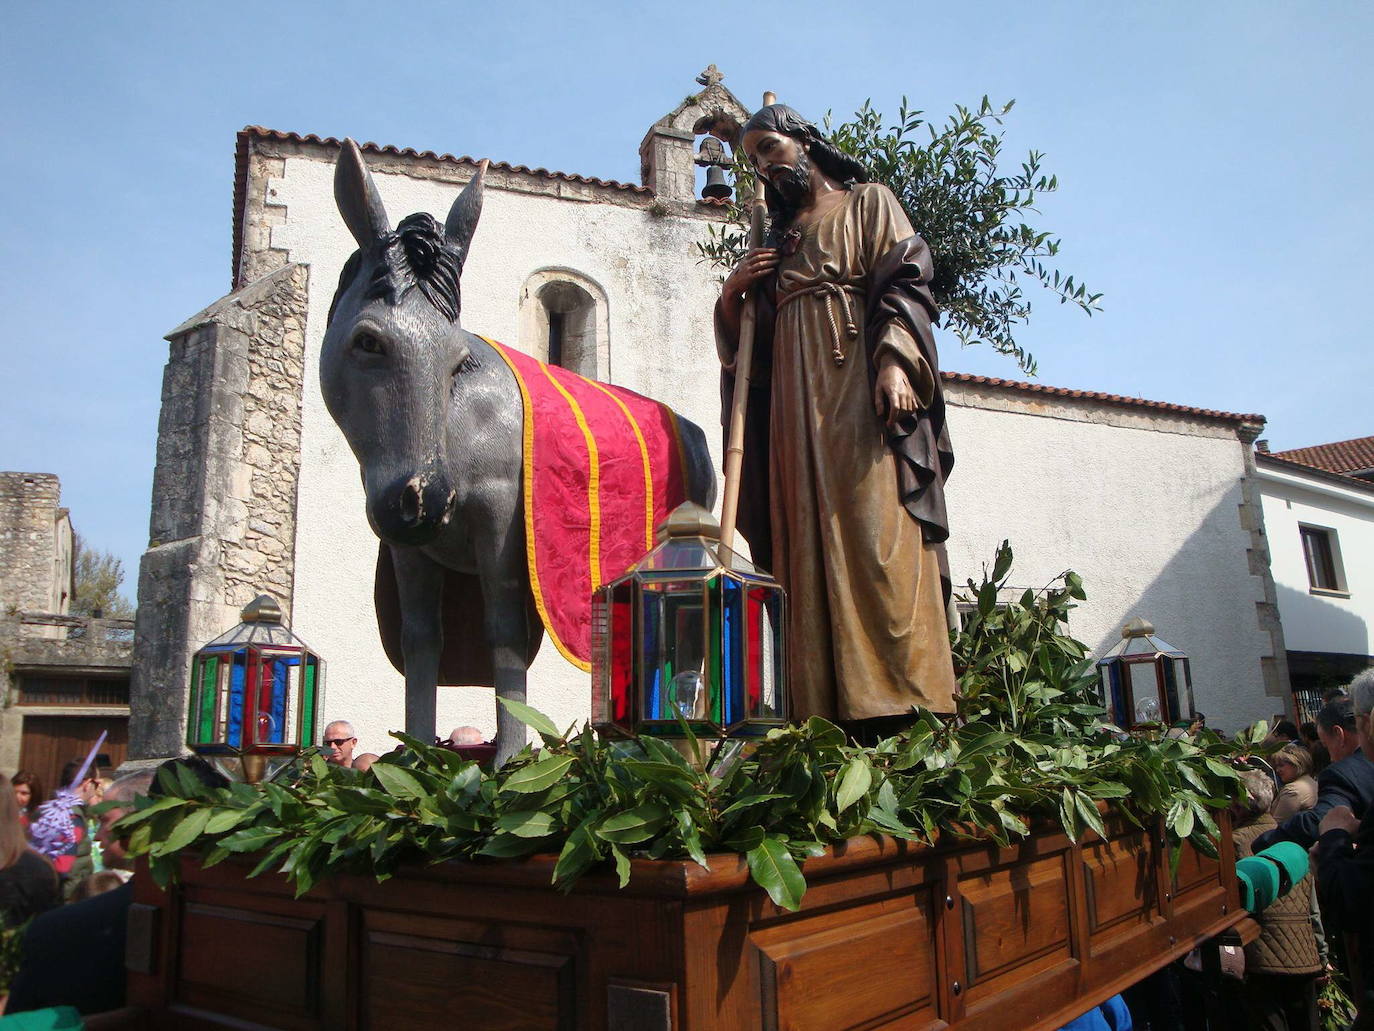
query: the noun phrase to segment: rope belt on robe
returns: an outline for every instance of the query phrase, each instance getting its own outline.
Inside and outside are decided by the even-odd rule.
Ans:
[[[832,347],[832,356],[836,366],[843,366],[846,357],[845,345],[857,339],[859,332],[850,302],[850,295],[854,295],[861,307],[863,303],[864,292],[858,285],[846,283],[823,282],[789,293],[776,303],[779,310],[788,303],[799,297],[816,294],[825,295],[824,307],[831,331]],[[843,336],[836,318],[835,306],[837,301],[843,316]]]

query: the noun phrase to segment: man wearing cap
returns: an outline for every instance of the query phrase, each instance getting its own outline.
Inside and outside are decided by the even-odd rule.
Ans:
[[[945,612],[948,586],[943,543],[949,535],[942,485],[952,465],[932,325],[938,313],[930,291],[932,258],[891,192],[790,107],[774,104],[756,113],[743,128],[741,144],[765,184],[771,222],[765,246],[751,251],[726,280],[715,311],[717,346],[723,369],[723,398],[732,396],[741,316],[746,291],[757,297],[758,319],[746,430],[738,523],[756,561],[775,575],[788,592],[789,683],[794,717],[817,715],[845,721],[870,737],[918,704],[939,711],[952,711],[954,684]]]

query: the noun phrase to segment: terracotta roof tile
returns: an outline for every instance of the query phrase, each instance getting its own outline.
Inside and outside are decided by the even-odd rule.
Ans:
[[[493,161],[489,168],[505,171],[649,195],[653,193],[648,187],[563,172]],[[466,156],[456,157],[450,154],[441,154],[428,150],[423,151],[367,142],[359,144],[360,149],[366,153],[418,158],[468,166],[475,169],[480,160]],[[241,134],[280,141],[312,143],[334,148],[341,146],[342,141],[333,137],[320,137],[314,133],[304,135],[248,125]]]
[[[1332,472],[1345,474],[1363,472],[1374,469],[1374,435],[1349,440],[1281,451],[1273,453],[1275,457]]]
[[[1374,492],[1374,481],[1359,478],[1287,457],[1294,452],[1272,453],[1257,451],[1255,457],[1258,463],[1273,466],[1286,471],[1311,475],[1317,478],[1367,492]]]
[[[1262,424],[1266,421],[1263,415],[1251,413],[1234,413],[1098,392],[1077,390],[1021,381],[1016,381],[947,371],[942,373],[942,378],[947,382],[991,387],[1024,393],[1063,398],[1079,399],[1115,406],[1145,409],[1242,424]]]

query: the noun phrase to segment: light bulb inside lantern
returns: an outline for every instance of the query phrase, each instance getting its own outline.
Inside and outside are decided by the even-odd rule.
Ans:
[[[1137,723],[1149,723],[1160,722],[1160,707],[1158,699],[1153,697],[1144,697],[1137,702],[1135,708],[1135,715]]]
[[[678,713],[685,719],[697,718],[699,702],[703,694],[704,682],[701,672],[694,670],[685,670],[674,676],[670,684],[670,701]]]

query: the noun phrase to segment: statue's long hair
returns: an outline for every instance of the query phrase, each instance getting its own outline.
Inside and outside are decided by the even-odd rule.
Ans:
[[[460,280],[462,263],[460,249],[446,236],[444,228],[433,216],[423,212],[411,215],[401,221],[396,230],[385,235],[378,243],[379,257],[375,264],[364,296],[369,299],[382,298],[394,305],[411,289],[418,287],[430,304],[450,322],[457,322],[461,308]],[[359,274],[363,264],[364,252],[360,249],[352,255],[344,266],[328,317],[331,322],[339,300]]]
[[[749,131],[779,132],[804,144],[809,159],[816,168],[848,189],[857,183],[870,182],[870,172],[861,162],[840,150],[823,135],[814,123],[808,121],[795,110],[784,104],[772,104],[754,113],[741,130],[740,141]],[[766,246],[777,246],[798,212],[772,184],[764,180],[765,196],[770,217],[769,231],[765,242]]]

